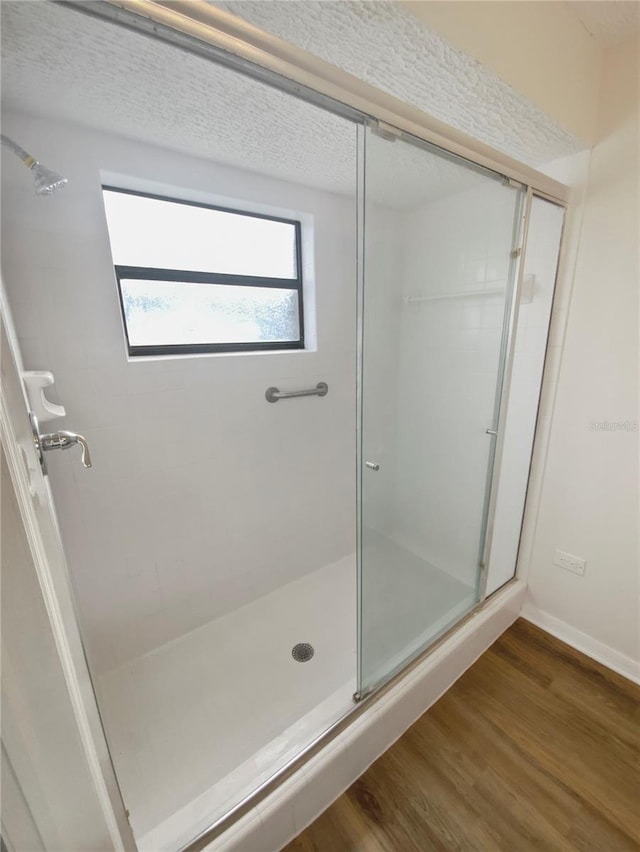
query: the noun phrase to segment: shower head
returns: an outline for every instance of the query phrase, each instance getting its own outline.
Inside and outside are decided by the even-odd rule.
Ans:
[[[49,195],[61,188],[68,183],[68,179],[58,173],[47,168],[36,161],[31,168],[34,174],[34,181],[37,195]]]
[[[0,134],[0,142],[7,147],[20,158],[27,167],[33,172],[36,192],[39,195],[49,195],[61,188],[68,183],[68,179],[44,166],[16,143],[11,139],[3,134]]]

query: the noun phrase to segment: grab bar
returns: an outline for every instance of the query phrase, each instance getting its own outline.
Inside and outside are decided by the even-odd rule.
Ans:
[[[268,402],[274,403],[281,399],[309,396],[318,396],[322,397],[327,395],[328,391],[328,385],[324,382],[320,382],[313,388],[306,389],[295,391],[288,391],[290,392],[281,391],[276,387],[269,387],[265,393],[265,397]]]

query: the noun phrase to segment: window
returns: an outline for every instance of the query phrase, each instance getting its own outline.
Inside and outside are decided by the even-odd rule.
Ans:
[[[258,214],[132,192],[105,186],[103,196],[129,354],[133,356],[190,353],[299,349],[304,347],[300,222]]]

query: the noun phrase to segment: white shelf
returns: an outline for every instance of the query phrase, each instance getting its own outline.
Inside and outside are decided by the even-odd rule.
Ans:
[[[504,296],[506,292],[505,286],[504,286],[492,287],[481,290],[476,290],[470,289],[446,293],[423,295],[408,295],[403,297],[403,301],[406,305],[434,301],[493,296]],[[526,272],[523,276],[520,300],[520,304],[527,304],[532,301],[535,289],[535,274]]]
[[[498,287],[482,290],[471,290],[429,295],[404,296],[403,300],[405,304],[412,304],[425,302],[445,300],[465,298],[482,297],[487,296],[504,295],[507,290],[503,287]]]

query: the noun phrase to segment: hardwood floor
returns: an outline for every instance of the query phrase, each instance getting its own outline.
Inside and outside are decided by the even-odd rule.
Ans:
[[[472,852],[523,852],[527,850],[569,850],[615,852],[640,849],[640,688],[521,619],[516,622],[432,708],[428,711],[321,816],[285,848],[285,852],[401,852],[437,850],[468,850]]]

